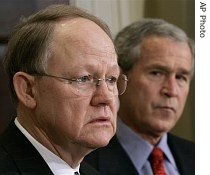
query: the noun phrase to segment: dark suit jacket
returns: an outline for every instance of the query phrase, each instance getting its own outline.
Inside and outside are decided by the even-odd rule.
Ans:
[[[106,147],[102,148],[100,148],[94,151],[87,156],[86,155],[85,161],[95,167],[98,171],[104,175],[106,174],[113,175],[138,175],[138,173],[130,159],[119,142],[116,136],[114,136],[110,142]],[[177,165],[178,169],[181,174],[182,175],[194,175],[195,173],[195,146],[194,142],[187,141],[183,139],[177,137],[173,135],[169,134],[168,137],[168,143],[173,155]]]
[[[19,130],[15,125],[13,121],[7,130],[0,137],[0,175],[50,175],[54,175],[53,174],[48,166],[44,160],[38,152],[22,133]],[[85,162],[83,161],[80,166],[80,174],[83,175],[100,175],[97,171]]]

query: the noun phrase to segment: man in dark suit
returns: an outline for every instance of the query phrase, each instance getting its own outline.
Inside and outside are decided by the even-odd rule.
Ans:
[[[4,62],[4,66],[9,77],[11,95],[16,106],[17,110],[17,116],[7,129],[0,137],[0,174],[22,174],[26,175],[33,174],[39,175],[43,174],[68,175],[78,174],[83,175],[98,175],[97,171],[83,161],[84,156],[97,148],[107,145],[114,134],[116,130],[116,120],[118,104],[118,95],[122,94],[126,88],[127,80],[125,75],[121,75],[117,60],[117,56],[113,42],[111,38],[111,34],[107,25],[94,16],[83,11],[77,8],[66,5],[52,5],[21,21],[15,28],[10,38]]]
[[[85,159],[103,174],[116,175],[116,174],[125,175],[129,174],[136,175],[151,175],[156,173],[156,169],[153,165],[153,157],[161,157],[163,163],[157,167],[163,166],[162,173],[170,175],[191,175],[195,174],[195,146],[194,142],[183,139],[169,133],[179,119],[183,111],[189,90],[191,79],[194,73],[194,42],[189,39],[183,30],[161,19],[145,19],[134,23],[126,27],[118,33],[115,40],[115,44],[118,51],[118,61],[123,73],[127,75],[128,79],[128,86],[126,92],[120,97],[120,104],[116,135],[112,139],[106,147],[97,149],[87,156]],[[153,156],[157,149],[161,156]]]
[[[53,173],[46,163],[42,157],[33,146],[21,132],[17,128],[14,123],[11,123],[11,124],[6,132],[1,136],[0,151],[0,175],[16,175],[20,174],[25,175],[53,175]],[[85,175],[101,175],[98,172],[84,161],[83,161],[80,166],[80,174]]]

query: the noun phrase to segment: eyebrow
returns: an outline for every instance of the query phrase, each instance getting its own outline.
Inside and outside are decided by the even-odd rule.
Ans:
[[[164,71],[168,73],[173,72],[172,69],[171,69],[167,66],[162,65],[158,64],[151,64],[153,65],[149,65],[146,69],[156,69]],[[182,68],[178,68],[177,74],[178,73],[180,73],[186,75],[191,75],[192,71],[190,70],[189,70]]]
[[[88,64],[84,65],[78,65],[68,70],[71,70],[72,73],[78,73],[80,71],[95,71],[92,73],[96,72],[94,73],[100,73],[100,69],[98,69],[98,67],[96,65],[92,64]],[[118,64],[114,65],[110,65],[107,69],[106,71],[109,73],[112,71],[115,73],[119,73],[120,75],[120,68]],[[66,75],[67,75],[71,72],[66,71],[68,72],[64,73]]]

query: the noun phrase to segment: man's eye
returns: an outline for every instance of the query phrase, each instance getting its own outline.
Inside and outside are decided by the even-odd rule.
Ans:
[[[182,81],[188,81],[188,78],[182,75],[176,75],[176,79]]]
[[[150,74],[156,76],[161,76],[163,73],[159,71],[151,71]]]
[[[86,75],[78,78],[76,78],[76,82],[82,82],[80,83],[88,82],[92,81],[92,76],[90,75]]]
[[[112,76],[111,77],[107,77],[106,79],[106,83],[107,82],[110,84],[115,84],[117,82],[117,78]]]

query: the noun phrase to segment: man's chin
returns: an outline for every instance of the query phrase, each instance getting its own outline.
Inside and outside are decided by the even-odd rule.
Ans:
[[[89,141],[88,144],[89,148],[94,149],[95,149],[102,147],[106,147],[104,146],[108,145],[109,142],[113,136],[114,135],[107,135],[105,136],[103,135],[100,137],[92,139],[92,141]]]

